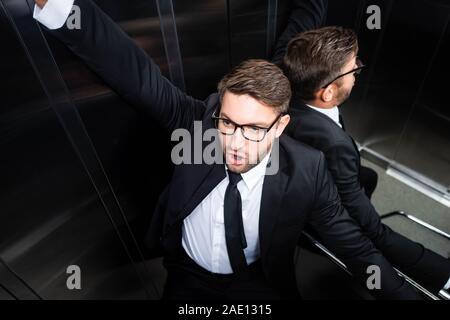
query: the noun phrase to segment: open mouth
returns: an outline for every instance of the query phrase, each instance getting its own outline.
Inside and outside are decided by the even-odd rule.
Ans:
[[[234,165],[241,165],[245,163],[245,160],[246,158],[242,156],[235,153],[232,153],[227,155],[227,163]]]

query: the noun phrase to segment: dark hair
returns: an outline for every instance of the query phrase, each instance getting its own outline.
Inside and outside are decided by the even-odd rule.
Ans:
[[[234,68],[226,75],[222,79],[218,85],[218,90],[221,102],[226,91],[239,95],[247,94],[265,105],[276,108],[281,113],[287,112],[291,95],[291,89],[289,81],[280,68],[265,60],[253,59],[244,61]]]
[[[353,30],[335,26],[331,26],[304,32],[299,34],[289,42],[282,66],[283,70],[289,79],[295,96],[300,98],[306,101],[315,99],[314,93],[336,77],[341,73],[344,66],[349,60],[352,55],[358,53],[358,44],[357,37]]]

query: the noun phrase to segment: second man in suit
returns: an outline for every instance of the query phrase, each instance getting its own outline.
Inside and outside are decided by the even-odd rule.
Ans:
[[[303,20],[293,14],[291,23],[278,45],[279,50],[285,54],[281,66],[291,82],[293,93],[290,110],[291,120],[287,129],[288,134],[297,140],[305,143],[323,152],[326,158],[328,168],[337,187],[342,203],[364,232],[391,263],[436,294],[444,287],[448,289],[450,282],[450,261],[425,248],[420,244],[412,241],[395,232],[382,223],[378,214],[369,199],[376,184],[376,177],[368,169],[361,166],[360,155],[353,139],[345,130],[344,123],[338,108],[349,97],[355,82],[355,77],[364,67],[358,56],[358,43],[356,35],[352,30],[340,27],[331,26],[302,32],[293,37],[285,49],[286,40],[299,30]],[[317,10],[310,20],[317,24],[322,22],[323,13]]]

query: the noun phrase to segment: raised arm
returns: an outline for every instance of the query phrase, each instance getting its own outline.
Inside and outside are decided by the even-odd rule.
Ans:
[[[380,269],[380,289],[375,289],[371,291],[377,298],[390,299],[421,299],[420,295],[402,278],[399,276],[390,264],[374,246],[372,242],[366,237],[362,233],[355,221],[350,217],[342,205],[332,178],[327,169],[325,160],[322,154],[320,163],[317,170],[315,207],[310,216],[309,221],[311,225],[318,233],[325,246],[335,254],[338,258],[342,260],[357,279],[365,286],[367,280],[370,275],[367,272],[369,266],[378,266]]]
[[[326,15],[328,4],[328,0],[293,0],[293,5],[291,13],[289,17],[287,26],[281,35],[276,44],[272,61],[277,64],[281,64],[283,58],[285,54],[288,42],[299,33],[305,31],[315,29],[321,27],[325,22]]]
[[[193,121],[202,119],[205,108],[205,102],[190,97],[170,83],[161,73],[159,68],[151,58],[140,48],[100,9],[90,0],[75,0],[74,4],[80,8],[81,20],[81,29],[69,29],[65,23],[72,7],[72,0],[35,0],[38,7],[35,11],[34,17],[51,28],[55,28],[55,22],[63,25],[48,31],[64,43],[121,96],[133,105],[137,107],[156,120],[165,128],[171,131],[177,128],[191,128]],[[66,7],[60,7],[63,1]],[[56,16],[51,19],[48,15]],[[71,9],[66,9],[69,4]]]

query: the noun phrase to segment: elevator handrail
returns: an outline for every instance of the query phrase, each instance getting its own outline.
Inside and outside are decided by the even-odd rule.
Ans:
[[[403,217],[408,219],[437,234],[445,238],[445,239],[450,240],[450,235],[444,231],[418,218],[414,216],[403,211],[395,211],[379,216],[382,220],[390,217],[397,216]],[[439,297],[440,297],[445,300],[450,300],[450,294],[445,291],[446,290],[441,290],[439,293]]]
[[[442,230],[410,214],[406,213],[403,211],[394,211],[380,216],[381,220],[394,216],[399,216],[404,217],[434,232],[447,239],[448,240],[450,240],[450,235]]]
[[[352,274],[343,262],[338,258],[321,243],[307,232],[303,231],[302,233],[308,241],[309,241],[320,251],[328,258],[345,272],[350,275]],[[417,290],[427,297],[432,300],[450,300],[450,295],[443,290],[439,291],[439,297],[430,292],[412,279],[400,271],[398,269],[394,268],[398,274],[402,277],[409,283]]]

